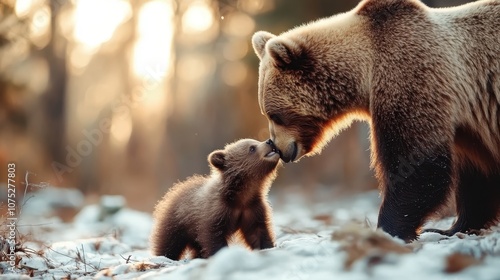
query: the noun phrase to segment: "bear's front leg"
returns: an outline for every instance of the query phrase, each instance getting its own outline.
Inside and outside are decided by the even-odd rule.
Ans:
[[[384,188],[383,201],[380,210],[378,220],[378,226],[393,236],[396,236],[408,242],[416,239],[418,229],[423,223],[426,218],[440,207],[446,200],[452,180],[451,175],[452,170],[451,166],[450,153],[442,149],[430,153],[418,155],[416,159],[411,153],[400,155],[396,158],[394,153],[388,152],[390,156],[387,158],[385,166],[384,177],[385,184]]]
[[[446,133],[438,130],[430,132],[427,126],[419,127],[418,123],[412,123],[406,128],[404,124],[410,120],[400,115],[401,119],[385,118],[382,124],[380,119],[374,121],[376,169],[382,187],[383,199],[378,218],[378,227],[390,234],[409,242],[416,239],[418,235],[417,231],[422,225],[425,219],[445,203],[451,187],[453,171],[450,141],[446,141]],[[423,124],[433,126],[432,120],[421,120]]]

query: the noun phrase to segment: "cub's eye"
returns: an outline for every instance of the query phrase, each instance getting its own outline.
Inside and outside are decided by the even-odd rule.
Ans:
[[[256,150],[256,146],[250,146],[249,151],[250,153],[254,153]]]
[[[284,125],[284,122],[281,116],[277,114],[272,114],[269,116],[270,120],[271,120],[277,125]]]

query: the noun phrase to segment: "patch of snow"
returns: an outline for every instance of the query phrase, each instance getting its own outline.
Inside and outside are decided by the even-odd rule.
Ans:
[[[120,199],[115,198],[111,199],[108,197],[103,200],[100,205],[90,205],[83,208],[74,218],[74,224],[77,229],[90,235],[96,232],[103,232],[112,230],[116,230],[119,234],[122,241],[127,244],[131,244],[133,247],[140,248],[147,244],[152,225],[152,219],[151,214],[141,212],[126,208],[124,208],[125,203],[121,203]],[[113,207],[113,211],[107,211]]]
[[[33,240],[22,245],[33,251],[17,252],[20,261],[16,268],[16,273],[28,274],[31,270],[35,279],[59,279],[69,276],[80,279],[233,279],[237,280],[256,279],[287,279],[295,280],[318,279],[360,280],[367,279],[446,279],[455,280],[500,279],[500,227],[496,226],[482,232],[480,236],[459,234],[449,237],[434,233],[423,233],[418,241],[408,244],[375,230],[380,197],[376,191],[338,200],[310,204],[303,197],[292,194],[274,208],[273,216],[277,247],[255,252],[237,244],[224,248],[209,259],[199,259],[174,261],[162,256],[152,256],[148,249],[148,240],[152,222],[151,214],[128,209],[124,200],[119,197],[106,197],[98,204],[84,207],[70,224],[57,219],[40,219],[40,224],[24,225],[21,231]],[[447,229],[453,222],[453,217],[430,222],[425,227]],[[7,262],[1,262],[0,266],[4,272],[2,279],[20,279],[27,276],[9,274]],[[271,200],[274,204],[277,200],[271,196]]]
[[[23,197],[22,213],[21,217],[25,219],[34,220],[40,217],[49,217],[54,214],[56,209],[61,208],[80,209],[84,203],[84,196],[80,191],[76,189],[58,188],[50,186],[46,186],[33,193],[28,193],[24,199]]]

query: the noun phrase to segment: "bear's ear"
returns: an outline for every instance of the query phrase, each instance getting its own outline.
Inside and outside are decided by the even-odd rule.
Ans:
[[[225,166],[225,155],[224,151],[220,150],[218,150],[211,153],[208,158],[209,163],[216,168],[220,170],[224,170]]]
[[[282,68],[286,68],[293,65],[294,63],[298,61],[302,54],[302,48],[296,43],[290,40],[283,38],[277,37],[270,40],[266,45],[266,49],[269,54],[274,61],[276,66]]]
[[[255,52],[259,59],[262,59],[264,55],[265,51],[265,46],[267,42],[268,41],[276,36],[268,32],[264,31],[257,31],[252,37],[252,44]]]

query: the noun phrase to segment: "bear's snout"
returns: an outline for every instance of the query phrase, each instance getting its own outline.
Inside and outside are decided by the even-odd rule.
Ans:
[[[296,142],[292,142],[287,146],[286,150],[283,151],[279,150],[280,156],[281,158],[285,163],[292,162],[297,159],[298,151],[298,147]]]
[[[265,143],[271,146],[272,152],[275,152],[279,154],[281,158],[281,152],[274,143],[271,139],[268,139]]]

